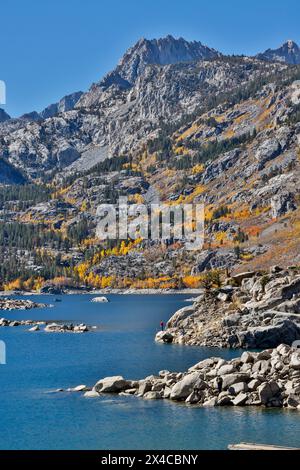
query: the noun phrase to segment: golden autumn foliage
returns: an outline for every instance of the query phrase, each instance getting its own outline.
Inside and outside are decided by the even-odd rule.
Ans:
[[[249,209],[250,208],[245,206],[238,209],[233,212],[233,218],[236,219],[246,219],[250,218],[251,214]]]
[[[96,275],[92,272],[89,272],[93,267],[101,262],[104,258],[112,256],[124,256],[128,254],[131,250],[136,249],[142,240],[140,238],[133,241],[122,241],[120,245],[110,249],[104,249],[100,250],[89,260],[83,262],[77,265],[74,269],[74,274],[78,277],[80,281],[86,284],[97,288],[101,288],[110,287],[113,281],[113,278],[103,278],[98,275]]]
[[[19,290],[30,291],[39,291],[43,285],[45,281],[44,278],[40,277],[35,278],[31,277],[24,281],[20,278],[18,278],[3,285],[4,290],[7,291]]]
[[[195,165],[192,169],[192,174],[198,174],[203,172],[204,170],[204,165],[202,164],[199,164]]]
[[[178,143],[179,142],[185,139],[198,130],[199,126],[195,123],[194,124],[183,132],[177,139]]]
[[[189,275],[184,277],[183,276],[182,281],[183,283],[186,288],[199,288],[201,287],[201,283],[203,279],[203,276],[195,276]]]
[[[174,289],[178,286],[176,280],[168,276],[163,276],[165,277],[153,278],[149,278],[141,280],[133,280],[131,284],[132,289],[133,288],[140,289]]]
[[[110,287],[114,284],[115,278],[112,276],[101,276],[92,272],[90,272],[85,278],[84,280],[86,284],[95,288],[103,289],[109,287]]]
[[[222,244],[227,240],[227,236],[226,232],[217,232],[216,234],[215,232],[215,237],[216,241],[220,244]]]
[[[5,291],[20,290],[23,288],[23,281],[19,278],[7,283],[3,286]]]

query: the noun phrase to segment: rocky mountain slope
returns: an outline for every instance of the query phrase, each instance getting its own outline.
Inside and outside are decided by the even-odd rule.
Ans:
[[[115,70],[86,93],[72,97],[69,111],[65,102],[55,115],[42,119],[12,119],[0,123],[0,163],[11,174],[2,178],[2,184],[32,182],[22,189],[0,188],[1,212],[0,240],[4,247],[1,252],[2,278],[11,281],[22,265],[31,284],[39,277],[47,281],[54,277],[66,277],[72,285],[80,283],[98,287],[179,287],[199,285],[204,272],[210,269],[238,271],[265,269],[276,263],[285,266],[299,263],[299,236],[300,219],[298,182],[300,174],[299,148],[300,138],[300,66],[248,57],[227,57],[198,43],[168,37],[157,41],[142,40],[127,52]],[[120,194],[128,196],[130,203],[162,200],[168,204],[199,202],[205,203],[206,233],[204,251],[188,253],[180,240],[162,246],[158,243],[131,241],[122,245],[116,243],[106,247],[95,238],[96,212],[99,203],[116,202]]]
[[[64,98],[57,104],[51,105],[39,114],[35,112],[25,116],[20,120],[12,120],[5,126],[0,126],[1,145],[0,153],[14,165],[25,171],[31,180],[51,173],[54,169],[57,173],[63,168],[69,167],[81,171],[108,157],[135,151],[158,132],[161,120],[179,121],[183,115],[192,113],[199,105],[209,97],[233,89],[259,77],[273,73],[283,67],[278,64],[267,64],[255,59],[245,58],[235,62],[198,42],[189,42],[169,36],[159,40],[141,40],[133,47],[127,51],[114,71],[109,74],[86,93],[79,92]]]
[[[235,63],[225,59],[217,59],[212,61],[183,63],[161,67],[155,65],[147,67],[144,74],[129,88],[124,88],[114,83],[106,90],[99,86],[94,87],[80,99],[73,111],[66,112],[40,122],[29,122],[24,125],[14,122],[0,129],[1,140],[0,151],[14,166],[23,168],[30,179],[35,179],[55,170],[59,172],[62,168],[72,167],[72,163],[76,161],[76,169],[82,171],[109,157],[136,152],[152,137],[157,136],[161,120],[178,121],[186,114],[195,111],[199,104],[205,102],[209,97],[222,92],[228,92],[258,77],[281,69],[282,65],[264,64],[254,59],[243,59]]]

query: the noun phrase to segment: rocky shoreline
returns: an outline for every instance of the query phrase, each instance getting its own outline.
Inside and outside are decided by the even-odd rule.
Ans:
[[[268,273],[256,272],[242,273],[227,279],[223,286],[206,290],[194,301],[193,305],[185,307],[176,312],[166,324],[166,330],[156,334],[156,341],[161,342],[210,347],[256,349],[273,348],[282,343],[290,345],[295,341],[300,339],[300,268],[291,268],[284,270],[278,267],[272,267]]]
[[[83,392],[86,398],[96,398],[108,393],[126,396],[134,396],[149,400],[164,399],[189,405],[196,405],[205,407],[224,406],[254,406],[296,409],[300,411],[300,351],[287,345],[281,344],[277,348],[265,350],[261,352],[245,352],[238,358],[227,361],[217,357],[213,357],[203,360],[192,367],[186,372],[176,372],[162,371],[156,376],[152,375],[142,380],[126,380],[122,376],[108,377],[99,380],[91,389],[85,385],[80,385],[74,388],[70,388],[64,391]]]
[[[7,311],[16,310],[27,310],[35,308],[45,308],[48,306],[45,304],[39,303],[28,300],[14,299],[10,299],[5,297],[3,298],[0,297],[0,310],[9,310]]]
[[[97,329],[97,327],[92,327],[87,325],[83,323],[82,324],[62,323],[57,323],[44,321],[28,320],[9,320],[4,318],[0,318],[0,327],[8,327],[29,326],[33,327],[28,330],[31,331],[40,331],[42,326],[44,326],[43,332],[58,333],[65,333],[69,332],[76,333],[82,333]]]
[[[190,295],[199,295],[201,289],[193,289],[189,288],[183,289],[133,289],[135,288],[126,289],[107,288],[103,289],[92,290],[86,289],[64,289],[53,291],[45,291],[41,292],[31,291],[15,291],[5,292],[5,294],[0,292],[0,300],[2,295],[15,295],[32,296],[41,295],[80,295],[84,294],[95,295],[107,295],[111,294],[126,295],[173,295],[177,294]]]

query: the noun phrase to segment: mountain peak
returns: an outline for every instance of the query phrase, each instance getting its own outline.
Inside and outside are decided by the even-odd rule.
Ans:
[[[267,49],[263,54],[258,54],[257,58],[269,61],[278,61],[293,65],[300,64],[300,49],[297,43],[293,40],[289,39],[277,49],[273,50],[274,49]]]
[[[298,47],[297,43],[294,41],[290,39],[286,41],[283,45],[284,47],[285,45],[290,49],[296,47]]]
[[[132,85],[142,73],[147,65],[165,65],[197,60],[206,60],[221,56],[221,53],[204,45],[200,42],[194,41],[190,42],[181,37],[177,39],[171,35],[167,35],[166,37],[155,39],[140,38],[135,45],[128,49],[120,60],[116,69],[105,77],[101,84],[105,86],[106,83],[110,83],[112,75],[121,79]]]

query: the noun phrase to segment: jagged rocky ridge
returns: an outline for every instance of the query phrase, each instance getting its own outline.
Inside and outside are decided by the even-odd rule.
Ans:
[[[277,64],[267,64],[253,58],[241,58],[239,62],[230,62],[219,53],[199,43],[168,37],[163,39],[150,41],[141,40],[126,53],[115,70],[84,94],[76,93],[65,98],[58,105],[52,105],[40,114],[32,113],[28,115],[24,119],[10,120],[0,126],[0,153],[15,166],[23,169],[29,179],[41,177],[54,170],[59,171],[67,166],[71,170],[83,170],[106,158],[135,150],[158,131],[161,119],[178,120],[187,113],[192,113],[201,102],[208,96],[231,90],[252,80],[282,69],[283,65]]]
[[[293,40],[289,40],[282,45],[282,46],[275,50],[269,49],[262,53],[257,55],[258,58],[269,61],[277,61],[286,63],[291,64],[300,64],[300,48]]]
[[[158,65],[162,66],[187,62],[214,59],[223,55],[215,50],[208,47],[197,41],[189,42],[182,38],[176,39],[170,35],[164,38],[150,40],[143,38],[139,40],[136,44],[127,51],[121,59],[115,70],[106,75],[99,83],[93,87],[93,91],[97,87],[105,89],[114,84],[121,87],[127,88],[133,85],[139,77],[145,73],[146,68],[150,65]],[[86,103],[86,96],[84,96],[79,104]]]

